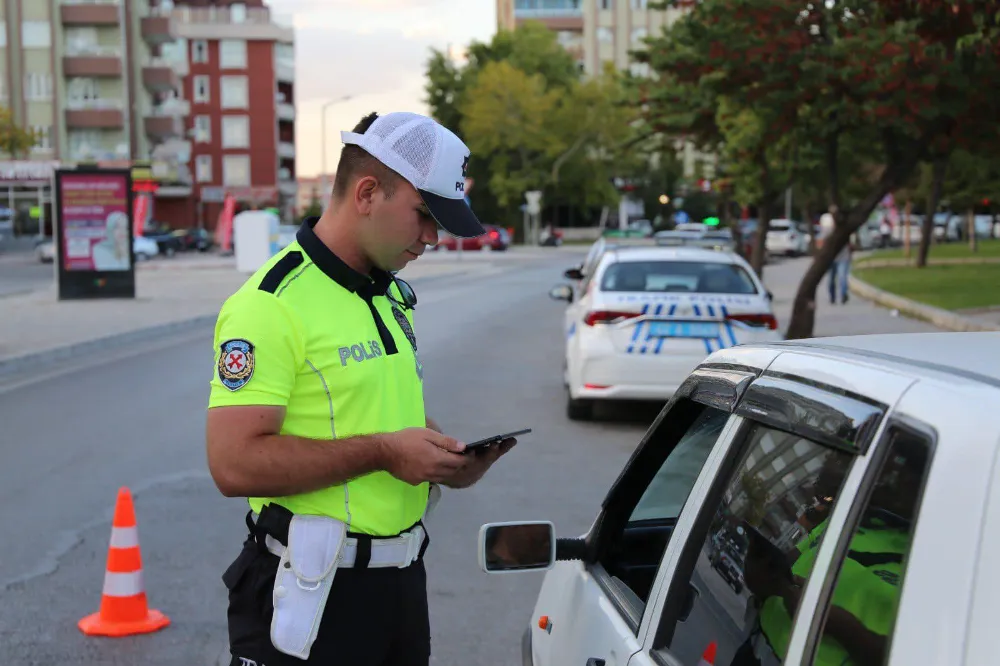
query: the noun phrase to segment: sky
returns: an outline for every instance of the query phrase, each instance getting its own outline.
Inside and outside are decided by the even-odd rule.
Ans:
[[[496,0],[267,0],[273,14],[291,17],[295,26],[296,168],[298,177],[319,175],[322,165],[321,108],[324,103],[350,96],[348,100],[328,105],[326,112],[326,149],[327,171],[334,172],[341,147],[339,131],[350,129],[365,115],[371,112],[409,111],[427,113],[424,89],[424,72],[431,48],[459,50],[470,42],[490,40],[496,29]]]

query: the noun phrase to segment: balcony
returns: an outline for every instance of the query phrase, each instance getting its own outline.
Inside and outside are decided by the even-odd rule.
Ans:
[[[176,41],[178,33],[175,21],[171,16],[163,15],[155,15],[141,18],[141,33],[143,38],[147,44],[155,46],[171,43]]]
[[[179,36],[188,40],[199,39],[235,39],[276,41],[288,43],[294,43],[294,28],[291,24],[271,14],[270,9],[263,7],[244,7],[239,9],[213,5],[205,7],[177,7],[157,13],[157,15],[170,14],[177,20]]]
[[[294,62],[290,62],[286,60],[276,60],[275,67],[276,81],[284,83],[295,83],[295,69]]]
[[[286,141],[279,141],[277,151],[279,158],[286,159],[295,159],[296,153],[294,144]]]
[[[539,20],[552,30],[583,30],[583,13],[581,0],[516,0],[514,10],[515,22],[522,22],[528,20]]]
[[[64,77],[121,77],[123,69],[120,48],[94,45],[85,45],[76,44],[67,46],[63,59]]]
[[[61,21],[64,26],[115,26],[121,23],[120,4],[119,0],[97,1],[63,0],[60,9]]]
[[[124,112],[122,104],[119,100],[105,100],[101,99],[79,100],[69,99],[66,104],[65,118],[67,129],[124,129]]]
[[[146,89],[151,93],[175,91],[181,90],[181,80],[177,73],[170,64],[170,63],[161,59],[153,59],[149,64],[143,67],[142,72],[143,83]]]
[[[181,137],[184,133],[184,124],[181,117],[174,115],[160,115],[155,112],[144,116],[144,126],[146,134],[149,138],[158,141],[164,141],[168,139]]]
[[[294,105],[286,103],[278,103],[276,106],[277,112],[277,116],[280,121],[293,122],[295,119],[295,110]]]

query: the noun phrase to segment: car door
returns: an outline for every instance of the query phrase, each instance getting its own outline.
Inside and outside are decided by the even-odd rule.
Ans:
[[[605,499],[602,510],[588,535],[578,543],[584,554],[577,561],[561,562],[545,577],[529,630],[532,661],[536,666],[624,666],[643,643],[647,600],[655,598],[659,568],[677,519],[690,494],[695,491],[707,460],[724,450],[720,443],[729,437],[735,391],[748,385],[754,373],[742,372],[722,373],[728,382],[724,398],[719,398],[720,371],[708,369],[693,373],[649,429]]]
[[[796,611],[811,578],[824,537],[836,540],[843,522],[833,512],[849,511],[869,459],[865,454],[889,407],[784,376],[761,376],[749,386],[735,412],[742,418],[735,426],[729,449],[717,469],[705,469],[713,476],[702,502],[686,505],[671,552],[675,557],[665,565],[660,594],[643,649],[632,657],[628,666],[699,666],[703,664],[734,666],[767,666],[800,661],[785,659],[797,621],[809,625],[813,617],[797,617]],[[851,664],[844,653],[834,650],[823,655],[820,664]],[[817,567],[819,578],[825,575],[825,566]]]

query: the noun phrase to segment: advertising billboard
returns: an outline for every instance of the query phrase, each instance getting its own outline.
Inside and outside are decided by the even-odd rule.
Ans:
[[[57,228],[55,239],[58,250],[59,299],[75,298],[135,297],[132,215],[133,197],[130,171],[126,169],[94,169],[57,170],[55,177],[55,197]]]

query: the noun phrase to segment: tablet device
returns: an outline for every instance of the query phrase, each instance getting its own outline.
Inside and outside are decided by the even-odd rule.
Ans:
[[[530,433],[532,429],[528,428],[512,432],[494,435],[489,437],[472,442],[467,444],[464,452],[468,453],[487,448],[492,445],[497,444],[507,439],[516,437],[525,434]]]

